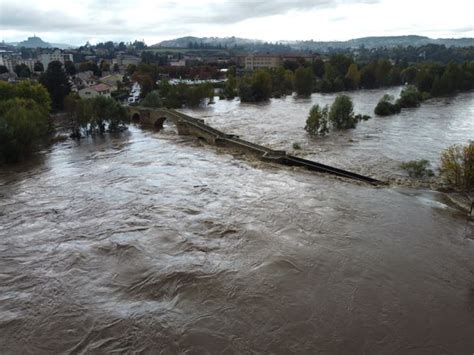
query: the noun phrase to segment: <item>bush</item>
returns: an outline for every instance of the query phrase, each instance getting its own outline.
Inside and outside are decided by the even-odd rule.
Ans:
[[[299,143],[295,142],[292,146],[294,150],[301,150],[301,145]]]
[[[403,163],[399,166],[403,169],[406,170],[410,177],[415,178],[419,178],[419,179],[423,178],[432,177],[434,176],[434,172],[430,169],[428,169],[429,165],[430,165],[429,161],[425,160],[413,160],[415,161],[411,161]]]
[[[374,113],[379,116],[387,116],[395,114],[400,113],[401,109],[400,105],[397,103],[393,103],[394,98],[391,95],[385,94],[381,100],[380,100],[375,108]]]
[[[323,109],[318,105],[314,105],[311,109],[306,122],[305,130],[312,136],[316,136],[318,135],[323,136],[327,134],[329,130],[328,127],[328,108],[327,104]]]
[[[356,117],[354,116],[352,99],[345,95],[338,95],[331,107],[329,113],[329,120],[333,126],[336,130],[347,129],[351,129],[356,127],[358,121]]]
[[[440,171],[441,175],[452,188],[465,191],[472,191],[474,188],[474,142],[472,142],[465,146],[459,145],[453,145],[444,151],[441,156],[441,164]]]

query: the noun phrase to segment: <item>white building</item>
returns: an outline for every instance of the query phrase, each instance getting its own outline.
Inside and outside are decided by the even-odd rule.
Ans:
[[[34,70],[34,66],[37,61],[38,60],[32,59],[22,59],[21,57],[13,55],[12,53],[6,52],[2,52],[4,53],[0,53],[0,65],[2,65],[6,67],[10,73],[14,72],[15,67],[18,65],[25,64],[30,70],[32,73]]]
[[[44,53],[39,56],[39,60],[43,65],[45,72],[48,67],[49,63],[53,62],[54,61],[58,61],[62,63],[64,65],[66,61],[70,61],[73,62],[73,55],[69,53],[65,53],[59,49],[55,49],[53,52],[49,53]]]

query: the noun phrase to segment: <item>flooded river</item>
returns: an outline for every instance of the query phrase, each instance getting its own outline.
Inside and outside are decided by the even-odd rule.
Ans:
[[[292,151],[292,143],[299,143],[303,150],[295,152],[311,159],[375,176],[379,178],[388,178],[404,174],[399,168],[401,162],[412,160],[428,159],[434,169],[438,168],[440,153],[451,144],[464,144],[474,137],[474,92],[465,93],[452,97],[424,102],[420,108],[404,109],[401,114],[387,117],[376,117],[373,112],[377,102],[386,93],[398,98],[401,88],[390,89],[362,91],[348,93],[354,103],[354,112],[372,116],[371,120],[359,123],[357,129],[334,133],[324,138],[311,138],[304,130],[305,123],[312,104],[331,105],[337,94],[313,94],[311,99],[298,99],[289,96],[283,99],[274,99],[269,103],[257,104],[242,104],[237,100],[229,101],[223,100],[202,109],[182,111],[196,117],[204,118],[206,122],[227,132],[240,135],[246,139],[277,149]]]
[[[146,132],[132,126],[125,135],[59,143],[36,159],[18,166],[0,168],[0,354],[106,353],[155,354],[241,354],[246,353],[321,354],[472,354],[474,347],[474,222],[446,203],[442,195],[431,191],[392,187],[378,188],[305,171],[240,159],[190,138],[177,136],[170,126],[162,132]],[[414,118],[408,112],[398,117],[371,120],[352,132],[318,141],[308,139],[302,130],[310,102],[284,99],[256,106],[220,101],[210,108],[190,112],[215,126],[268,146],[289,149],[296,140],[317,159],[363,170],[364,161],[368,166],[411,158],[434,158],[447,144],[465,141],[473,130],[473,95],[469,94],[421,107]],[[354,95],[357,109],[364,114],[374,108],[367,103],[382,92],[361,92]],[[312,99],[331,101],[331,95]],[[343,147],[336,147],[336,141],[346,142]]]

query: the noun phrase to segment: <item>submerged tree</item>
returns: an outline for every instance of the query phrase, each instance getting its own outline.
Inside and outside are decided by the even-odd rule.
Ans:
[[[394,103],[394,97],[390,95],[387,94],[386,93],[378,103],[374,110],[374,113],[379,116],[387,116],[395,114],[400,113],[401,109],[400,105],[398,103]]]
[[[16,97],[4,101],[0,101],[0,161],[14,162],[23,158],[33,151],[36,144],[48,131],[49,125],[49,120],[48,111],[40,104],[30,98],[22,98]]]
[[[335,129],[338,130],[355,128],[358,121],[354,114],[352,100],[348,96],[344,95],[338,95],[331,107],[329,113],[329,120],[332,124]]]
[[[305,129],[311,136],[315,136],[319,135],[322,136],[326,135],[329,131],[328,124],[328,105],[322,108],[318,105],[314,105],[311,109],[307,119]]]

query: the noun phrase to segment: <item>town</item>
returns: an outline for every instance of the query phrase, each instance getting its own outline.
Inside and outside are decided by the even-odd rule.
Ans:
[[[321,57],[315,53],[298,53],[292,52],[284,54],[272,53],[243,53],[241,49],[233,49],[201,46],[190,43],[188,50],[177,50],[173,48],[147,48],[144,42],[136,41],[130,44],[108,42],[95,45],[87,44],[75,49],[43,48],[47,43],[35,36],[25,41],[26,45],[39,47],[25,47],[20,44],[16,46],[0,43],[0,80],[12,82],[28,79],[36,80],[47,68],[50,63],[56,61],[62,64],[69,78],[71,91],[78,93],[81,98],[90,98],[98,96],[113,97],[131,104],[138,103],[140,99],[140,86],[130,81],[140,63],[157,63],[163,69],[159,77],[169,79],[172,85],[177,83],[196,84],[207,82],[218,84],[223,82],[228,68],[233,66],[249,71],[261,68],[277,68],[283,66],[284,61],[296,63],[307,60],[311,62]],[[128,90],[128,94],[123,90],[124,86]]]

